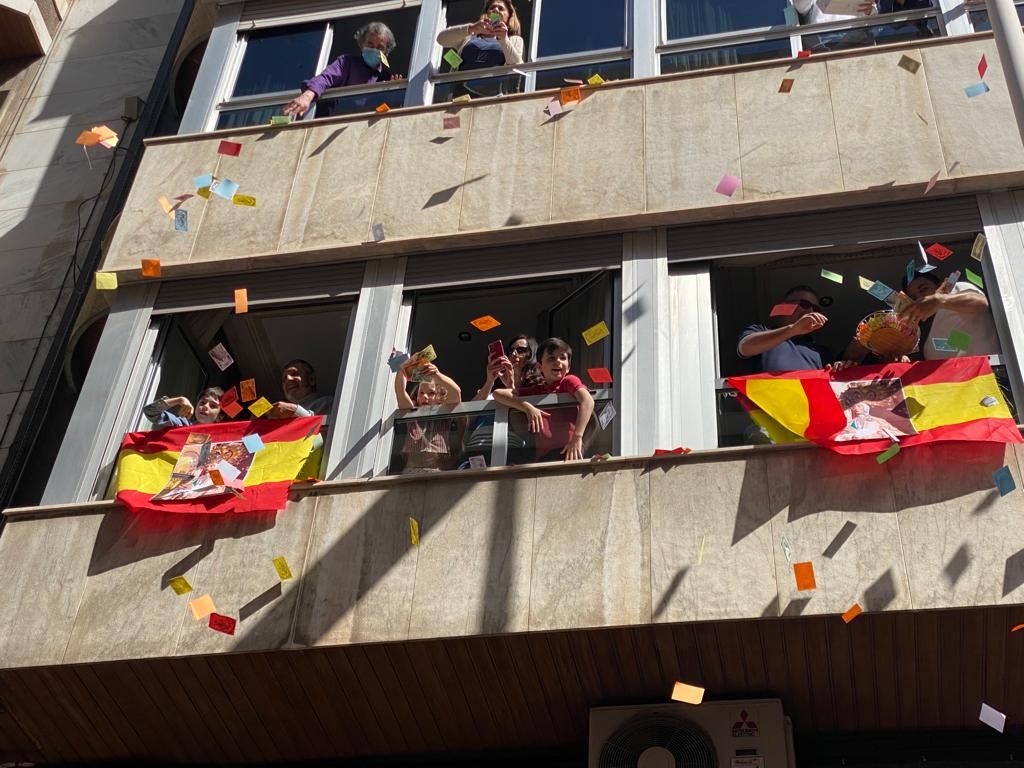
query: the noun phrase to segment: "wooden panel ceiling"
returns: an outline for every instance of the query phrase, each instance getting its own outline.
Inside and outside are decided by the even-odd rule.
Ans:
[[[885,732],[975,731],[979,740],[998,736],[977,723],[982,701],[1005,713],[1012,730],[1024,722],[1024,633],[1010,634],[1010,627],[1024,622],[1024,606],[934,612],[866,614],[847,626],[836,616],[624,628],[123,662],[0,671],[0,761],[73,762],[128,758],[203,763],[251,763],[355,757],[555,748],[579,757],[585,752],[589,707],[664,701],[675,679],[705,685],[708,700],[780,697],[799,735]]]

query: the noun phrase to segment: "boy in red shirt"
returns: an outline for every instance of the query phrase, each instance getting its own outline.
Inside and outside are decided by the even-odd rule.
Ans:
[[[502,404],[520,411],[526,415],[530,431],[536,435],[536,456],[538,461],[551,461],[563,456],[565,461],[583,459],[582,443],[584,432],[593,414],[594,402],[587,388],[579,378],[569,373],[572,351],[566,342],[558,338],[549,338],[538,345],[537,358],[544,381],[542,385],[520,387],[515,390],[501,389],[493,391],[494,400]],[[547,394],[572,394],[579,403],[575,422],[571,421],[568,409],[557,409],[553,415],[521,400],[521,397]]]

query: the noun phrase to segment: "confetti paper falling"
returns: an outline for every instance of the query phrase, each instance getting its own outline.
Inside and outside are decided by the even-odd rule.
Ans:
[[[955,349],[961,351],[966,351],[970,349],[971,339],[970,335],[958,329],[956,329],[950,332],[947,340],[949,345]]]
[[[988,84],[984,82],[980,82],[964,88],[964,91],[968,98],[974,98],[990,91]]]
[[[234,289],[234,310],[236,314],[244,314],[248,312],[248,297],[246,288]]]
[[[264,449],[265,445],[260,435],[255,433],[247,435],[242,438],[243,445],[250,454],[254,454]]]
[[[200,621],[217,610],[211,596],[207,594],[201,597],[194,599],[189,602],[189,607],[196,621]]]
[[[925,189],[922,196],[927,195],[936,186],[938,179],[941,174],[941,171],[937,171],[929,180],[926,185]]]
[[[375,112],[381,114],[389,112],[391,108],[388,104],[382,103],[375,108]]]
[[[820,274],[822,278],[826,279],[839,284],[842,284],[844,279],[842,275],[839,274],[826,269],[822,269]]]
[[[979,288],[984,289],[984,282],[982,277],[968,268],[966,268],[964,273],[967,280]]]
[[[95,273],[95,286],[97,290],[116,290],[118,287],[117,274],[108,272],[98,272]]]
[[[452,70],[457,70],[463,62],[463,60],[457,52],[453,50],[448,50],[443,56],[443,60],[448,63]]]
[[[242,150],[242,144],[235,142],[226,140],[222,140],[218,146],[217,154],[235,157],[239,156]]]
[[[281,580],[289,580],[293,578],[292,572],[291,571],[284,556],[278,556],[273,559],[272,562],[278,575]]]
[[[581,101],[581,88],[578,86],[572,86],[560,89],[559,98],[560,103],[563,107],[572,103],[577,103]]]
[[[601,321],[582,332],[582,336],[588,347],[610,335],[610,330],[604,321]]]
[[[273,408],[272,404],[264,397],[261,397],[252,404],[248,406],[250,412],[259,419],[261,417]]]
[[[704,688],[687,684],[682,682],[675,682],[671,696],[672,700],[695,705],[701,704],[704,696],[705,690]]]
[[[412,546],[418,547],[420,543],[419,528],[418,522],[415,518],[411,517],[408,520],[409,524],[410,540]]]
[[[739,187],[741,182],[739,178],[733,175],[726,174],[721,180],[715,189],[715,192],[731,198]]]
[[[553,117],[564,112],[558,99],[554,99],[547,104],[544,111],[552,117]]]
[[[152,278],[159,278],[161,275],[161,262],[157,259],[143,259],[141,262],[141,272],[142,276]]]
[[[798,308],[798,304],[785,303],[775,304],[770,313],[770,317],[788,317],[794,314]]]
[[[241,185],[229,179],[223,179],[216,182],[210,188],[213,193],[226,200],[232,200]]]
[[[784,78],[781,82],[778,91],[780,93],[787,94],[791,92],[796,80],[792,78]]]
[[[929,246],[925,251],[925,253],[941,261],[943,261],[954,253],[954,252],[941,244],[936,242]]]
[[[601,411],[598,416],[599,425],[602,430],[607,429],[608,426],[617,414],[616,410],[613,403],[608,403]]]
[[[210,614],[208,624],[209,628],[218,632],[228,635],[235,635],[237,622],[234,618],[222,615],[214,612]]]
[[[595,73],[587,79],[587,84],[591,86],[596,87],[602,85],[606,82],[600,74]]]
[[[193,588],[184,576],[176,576],[169,580],[168,584],[177,595],[182,595],[191,592]]]
[[[894,457],[900,450],[899,442],[894,442],[887,450],[879,454],[876,458],[876,462],[880,465],[885,463]]]
[[[982,702],[979,718],[980,721],[1001,733],[1004,732],[1006,717],[1004,714]]]
[[[240,382],[239,385],[241,395],[240,399],[244,402],[248,403],[256,399],[256,384],[255,379],[247,379]]]
[[[175,230],[178,232],[188,233],[188,211],[183,209],[174,210]]]
[[[978,64],[978,68],[979,78],[984,78],[988,68],[988,63],[985,54],[982,54]]]
[[[858,278],[860,288],[864,290],[870,290],[873,285],[874,285],[874,281],[868,279],[860,275]]]
[[[793,569],[796,585],[798,591],[806,591],[816,589],[816,583],[813,564],[810,562],[793,563]]]
[[[862,613],[862,608],[857,602],[841,615],[844,623],[848,624],[856,618]]]
[[[233,204],[237,206],[256,207],[257,205],[257,199],[253,196],[238,194],[234,194],[231,199]]]
[[[447,116],[443,118],[443,130],[455,130],[461,128],[461,122],[460,117],[456,115],[457,116]]]
[[[381,223],[377,223],[372,226],[372,237],[374,242],[382,242],[385,238],[385,234],[384,225]]]
[[[470,320],[470,324],[482,332],[485,332],[501,325],[500,321],[490,315],[487,315]]]
[[[920,67],[921,63],[906,55],[903,55],[899,61],[898,66],[904,69],[912,74],[916,74]]]
[[[980,262],[982,260],[987,240],[986,236],[983,234],[978,234],[972,246],[971,255],[972,258]]]
[[[235,362],[222,343],[219,343],[208,351],[208,353],[220,370],[224,371]]]
[[[235,418],[244,410],[236,401],[222,406],[222,411],[230,418]]]
[[[1008,466],[1005,466],[993,473],[992,477],[995,485],[998,490],[1001,497],[1004,497],[1016,489],[1016,484]]]
[[[609,384],[613,382],[612,376],[610,372],[607,368],[587,368],[587,373],[592,382],[596,384]]]
[[[221,408],[237,401],[238,397],[238,393],[237,388],[231,387],[223,392],[219,399],[219,403]]]

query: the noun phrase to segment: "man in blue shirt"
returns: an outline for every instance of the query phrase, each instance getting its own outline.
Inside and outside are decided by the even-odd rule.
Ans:
[[[824,326],[829,320],[822,312],[817,294],[808,286],[795,286],[787,291],[782,302],[775,306],[768,325],[760,324],[749,325],[741,334],[737,347],[738,356],[753,362],[757,373],[766,372],[821,369],[832,362],[831,356],[826,349],[813,343],[810,335]]]

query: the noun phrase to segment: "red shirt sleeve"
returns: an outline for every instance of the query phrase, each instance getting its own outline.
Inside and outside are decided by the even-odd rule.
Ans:
[[[586,388],[586,386],[579,377],[569,374],[564,377],[559,383],[557,393],[574,394],[579,388]]]

